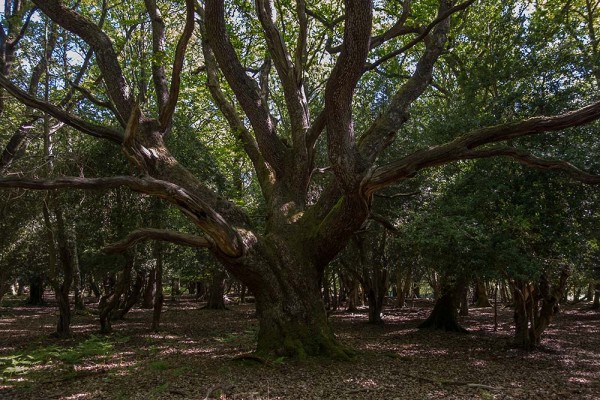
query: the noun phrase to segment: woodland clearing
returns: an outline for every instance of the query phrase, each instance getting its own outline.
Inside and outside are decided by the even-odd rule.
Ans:
[[[494,333],[493,308],[472,308],[468,317],[461,317],[461,322],[471,333],[463,334],[419,330],[415,327],[427,317],[433,304],[425,300],[410,301],[404,309],[389,307],[384,310],[385,325],[369,326],[365,308],[356,313],[334,312],[329,316],[338,338],[357,352],[352,361],[344,362],[318,358],[300,361],[283,358],[261,363],[248,356],[255,347],[257,323],[253,304],[231,305],[227,311],[201,310],[202,304],[184,296],[177,301],[167,301],[161,333],[150,333],[151,310],[134,309],[127,317],[127,322],[115,321],[112,335],[99,335],[94,314],[78,315],[73,320],[73,338],[68,340],[53,339],[49,335],[54,331],[56,309],[52,307],[26,307],[14,300],[0,310],[0,399],[359,399],[596,399],[600,397],[600,315],[585,304],[565,307],[549,329],[541,349],[531,353],[512,347],[512,309],[498,307],[498,330]]]

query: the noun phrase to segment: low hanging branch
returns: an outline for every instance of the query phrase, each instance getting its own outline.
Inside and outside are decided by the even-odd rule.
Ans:
[[[241,257],[244,253],[244,244],[238,232],[230,225],[224,219],[221,215],[200,199],[189,192],[184,188],[172,183],[152,178],[148,176],[141,178],[120,176],[107,178],[90,178],[66,177],[49,180],[14,177],[0,178],[0,188],[19,188],[35,190],[70,189],[85,189],[94,190],[126,187],[137,192],[155,196],[166,200],[175,205],[193,220],[196,225],[201,229],[214,241],[215,245],[223,255],[233,258]]]
[[[125,251],[139,242],[145,240],[149,240],[162,241],[192,247],[199,247],[210,248],[214,247],[214,243],[207,238],[163,229],[142,228],[131,232],[127,237],[120,241],[109,245],[103,248],[103,251],[107,253],[119,253]]]

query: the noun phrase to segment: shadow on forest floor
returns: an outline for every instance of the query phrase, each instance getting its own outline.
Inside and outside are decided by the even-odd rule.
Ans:
[[[359,351],[350,363],[318,359],[302,362],[281,359],[269,366],[247,361],[233,361],[235,357],[253,350],[257,329],[253,305],[233,305],[229,311],[199,310],[202,305],[184,296],[179,302],[166,302],[161,334],[150,333],[151,310],[133,309],[125,321],[115,321],[112,335],[97,335],[98,324],[93,314],[75,315],[73,324],[74,338],[62,340],[50,338],[56,319],[56,309],[52,307],[26,307],[14,302],[8,307],[0,307],[0,398],[19,399],[323,399],[600,399],[600,313],[589,310],[585,305],[565,308],[544,336],[542,351],[524,352],[511,346],[512,310],[499,308],[498,330],[494,333],[493,308],[471,309],[469,317],[462,317],[461,323],[472,332],[468,335],[417,330],[416,326],[427,316],[432,304],[427,301],[418,301],[403,309],[387,308],[384,313],[385,325],[368,326],[366,310],[353,313],[335,312],[330,317],[339,339]]]

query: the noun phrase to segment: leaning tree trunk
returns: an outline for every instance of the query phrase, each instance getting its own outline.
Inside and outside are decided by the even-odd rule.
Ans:
[[[441,296],[438,298],[430,315],[425,321],[418,326],[419,329],[425,329],[442,330],[456,332],[467,333],[466,329],[459,325],[458,320],[458,315],[459,295],[462,290],[462,283],[456,283],[452,284],[447,282],[441,285]]]
[[[211,282],[208,293],[209,293],[208,298],[207,304],[202,308],[207,309],[218,310],[222,310],[226,309],[224,299],[225,283],[226,273],[224,269],[220,268],[214,271],[212,275]]]
[[[143,299],[141,307],[145,309],[153,308],[155,287],[156,287],[156,268],[155,266],[149,271],[148,271],[146,283],[143,294]]]
[[[115,319],[124,319],[125,316],[131,309],[140,299],[145,277],[143,272],[139,270],[136,270],[136,278],[134,284],[128,292],[122,309],[120,309]]]
[[[123,271],[118,274],[116,285],[108,285],[112,290],[105,292],[99,302],[99,310],[100,332],[103,333],[108,333],[112,332],[112,312],[118,307],[121,297],[130,283],[134,257],[131,253],[127,252],[125,255],[125,265]]]

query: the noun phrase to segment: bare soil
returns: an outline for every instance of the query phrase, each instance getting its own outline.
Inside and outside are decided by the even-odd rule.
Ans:
[[[356,356],[349,362],[315,359],[296,361],[283,358],[262,363],[245,356],[254,349],[257,326],[253,305],[231,305],[227,311],[201,310],[202,304],[186,297],[166,303],[161,334],[150,333],[151,311],[135,309],[122,321],[114,322],[114,334],[102,336],[97,333],[99,325],[94,314],[76,315],[73,322],[74,338],[67,340],[51,339],[57,312],[53,307],[26,307],[16,303],[0,309],[0,399],[365,399],[600,399],[600,312],[589,310],[589,305],[566,306],[546,333],[543,348],[533,352],[525,352],[511,346],[512,313],[511,309],[499,309],[498,330],[494,331],[493,308],[470,309],[470,316],[461,318],[461,323],[472,333],[460,334],[417,330],[416,325],[425,319],[433,304],[426,301],[409,302],[409,308],[386,308],[383,327],[367,325],[366,310],[351,314],[339,311],[329,316],[339,339],[356,350]]]

